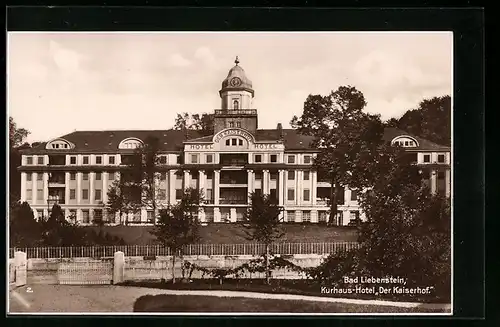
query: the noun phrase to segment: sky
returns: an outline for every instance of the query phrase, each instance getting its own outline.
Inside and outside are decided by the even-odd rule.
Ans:
[[[8,111],[19,127],[29,130],[28,142],[45,141],[79,130],[170,129],[178,112],[196,113],[211,112],[220,107],[219,90],[237,56],[255,91],[253,106],[259,113],[259,128],[275,128],[278,122],[288,129],[292,116],[302,114],[303,104],[309,94],[327,94],[343,85],[352,85],[363,93],[367,101],[366,112],[380,114],[383,120],[400,116],[410,109],[416,108],[422,99],[452,94],[452,33],[445,32],[407,33],[379,32],[333,33],[89,33],[9,33],[7,74],[8,86]]]

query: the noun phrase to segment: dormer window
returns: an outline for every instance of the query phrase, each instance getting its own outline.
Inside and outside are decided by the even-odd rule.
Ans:
[[[238,100],[234,100],[233,103],[233,109],[235,110],[239,110],[239,102]]]
[[[407,135],[402,135],[393,139],[392,143],[394,146],[409,147],[417,147],[419,146],[417,141],[414,137]]]
[[[58,139],[50,141],[46,145],[46,149],[66,149],[73,148],[73,145],[69,142],[63,139]]]

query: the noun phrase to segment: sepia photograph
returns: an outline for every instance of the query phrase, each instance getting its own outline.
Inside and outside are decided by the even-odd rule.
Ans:
[[[9,118],[7,250],[7,312],[11,315],[69,314],[190,315],[453,315],[452,133],[453,97],[453,32],[361,32],[8,32],[7,37],[7,113]]]

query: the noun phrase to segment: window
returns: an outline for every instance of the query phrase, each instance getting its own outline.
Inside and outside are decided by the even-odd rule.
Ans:
[[[32,165],[33,163],[33,157],[29,156],[30,157],[26,157],[26,164],[28,165]]]
[[[71,174],[70,172],[70,180],[76,180],[76,173],[72,172]]]
[[[176,200],[178,200],[182,198],[183,194],[183,190],[181,189],[176,189]]]
[[[304,189],[303,192],[303,200],[306,201],[310,201],[310,190],[308,189]]]
[[[97,156],[95,157],[96,161],[96,164],[102,164],[102,156]]]
[[[167,164],[167,156],[160,156],[159,159],[159,163],[162,164]]]
[[[311,162],[311,156],[304,156],[304,164],[310,164]]]
[[[196,154],[192,154],[191,157],[191,163],[195,164],[198,163],[198,155]]]
[[[231,139],[231,144],[234,146],[238,145],[237,144],[237,139]]]
[[[438,154],[438,162],[440,163],[444,163],[445,161],[445,156],[444,154],[440,154],[439,156]]]
[[[233,103],[233,108],[234,110],[238,110],[239,108],[239,104],[238,100],[234,100]]]
[[[101,173],[95,173],[95,180],[101,180]]]
[[[165,172],[161,172],[160,175],[160,180],[165,181],[167,178],[167,173]]]
[[[307,181],[308,180],[310,179],[310,172],[308,171],[304,171],[303,174],[304,178],[303,176],[303,180]]]
[[[70,164],[72,165],[76,165],[76,158],[77,160],[76,156],[71,156],[70,159]]]
[[[351,190],[351,201],[357,201],[358,197],[358,191],[356,190]]]
[[[39,156],[38,159],[38,165],[43,165],[44,163],[44,157],[43,156]]]
[[[70,189],[70,200],[75,200],[76,198],[76,189]]]
[[[141,220],[141,212],[142,211],[138,210],[134,212],[133,215],[133,221],[136,222],[140,222]]]
[[[295,180],[295,171],[289,171],[287,172],[288,178],[288,180]]]
[[[27,201],[31,201],[32,199],[32,189],[27,189],[26,192],[26,199]]]
[[[437,176],[439,180],[441,180],[445,179],[445,172],[441,171],[439,171],[438,174],[438,176]]]
[[[232,128],[234,127],[234,122],[229,122],[229,127]]]
[[[166,190],[162,189],[158,190],[158,198],[161,200],[165,200],[166,198]]]
[[[355,221],[359,220],[360,216],[359,211],[350,211],[350,219],[351,221]]]
[[[38,201],[42,201],[43,199],[43,189],[37,189],[37,199]]]
[[[287,211],[287,221],[290,222],[295,222],[295,218],[296,216],[295,211]]]
[[[287,195],[287,199],[290,201],[293,201],[295,198],[295,190],[293,189],[288,189]]]
[[[230,146],[230,141],[228,138],[225,143],[226,143],[226,146]]]
[[[89,224],[90,220],[89,210],[82,210],[82,219],[83,223]]]
[[[295,157],[294,155],[290,155],[289,157],[288,155],[288,163],[291,164],[295,163]]]
[[[305,222],[310,222],[311,220],[311,211],[303,211],[302,214],[302,221]]]
[[[103,217],[103,214],[102,209],[94,209],[93,215],[94,217],[93,216],[94,221],[98,222],[102,221]]]
[[[211,154],[207,154],[206,157],[206,163],[212,163],[213,161],[213,155]]]
[[[425,154],[423,157],[423,161],[427,163],[430,162],[430,156],[429,154]]]
[[[32,174],[31,173],[27,173],[26,178],[27,181],[32,181]]]
[[[409,142],[410,146],[414,146],[414,141],[411,141]]]
[[[181,164],[182,162],[182,158],[179,154],[178,156],[177,154],[176,159],[177,164]]]
[[[241,146],[243,145],[243,140],[241,139],[238,140],[238,145]]]
[[[89,190],[87,189],[82,189],[82,199],[87,200],[89,199]]]
[[[253,160],[257,163],[263,162],[262,161],[262,155],[255,155],[255,160]]]
[[[270,157],[270,161],[273,163],[277,162],[277,155],[273,154],[275,155],[271,155]]]
[[[42,181],[43,179],[43,174],[42,173],[38,173],[37,175],[37,179],[38,181]]]
[[[270,172],[270,180],[277,180],[278,174],[277,172]]]
[[[113,181],[115,178],[115,173],[110,172],[109,174],[108,172],[108,180]]]
[[[241,128],[241,122],[237,121],[239,122],[236,122],[236,126],[239,128]]]
[[[409,144],[409,142],[408,141],[404,141],[404,146],[408,146]]]
[[[154,216],[154,211],[152,210],[148,210],[147,213],[147,220],[150,222],[154,222],[155,218],[154,220],[155,217]]]
[[[109,156],[108,159],[108,163],[111,164],[115,164],[115,156]]]
[[[318,221],[321,223],[327,222],[328,218],[328,213],[325,211],[318,211]]]
[[[101,200],[102,195],[102,191],[100,189],[96,189],[95,192],[95,200]]]
[[[89,164],[89,157],[87,156],[83,156],[83,163],[84,165]]]
[[[207,189],[206,192],[205,200],[210,201],[213,199],[213,190],[211,189]]]
[[[176,179],[178,180],[182,180],[183,178],[182,173],[178,171],[176,173]]]
[[[89,178],[89,174],[87,173],[83,173],[82,176],[83,181],[84,180],[88,180]]]

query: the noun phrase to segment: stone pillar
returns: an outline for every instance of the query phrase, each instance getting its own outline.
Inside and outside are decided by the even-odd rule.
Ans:
[[[125,261],[125,257],[123,252],[119,251],[114,253],[113,274],[113,284],[118,284],[124,282]]]
[[[236,215],[236,208],[230,208],[230,221],[232,222],[236,222],[237,218]]]
[[[437,186],[437,173],[435,169],[434,168],[431,172],[431,194],[434,195],[436,194]]]
[[[217,223],[221,221],[221,217],[220,208],[216,207],[214,207],[214,223]]]
[[[248,204],[251,204],[251,193],[255,192],[254,191],[254,185],[253,170],[247,170],[247,186],[248,200]]]
[[[303,172],[299,170],[297,170],[296,173],[296,200],[297,205],[302,205],[303,199]]]
[[[47,172],[44,172],[43,175],[43,203],[46,204],[48,199],[49,190],[48,189],[48,181],[49,177]]]
[[[33,204],[37,204],[39,200],[38,197],[38,173],[34,172],[32,175],[32,202]]]
[[[315,171],[311,171],[311,178],[312,182],[311,193],[311,200],[312,206],[316,206],[317,204],[317,172]]]
[[[299,185],[299,175],[297,170],[295,170],[293,171],[295,178],[294,177],[295,191],[295,205],[299,205],[300,202],[299,201],[300,192]]]
[[[81,187],[82,181],[82,174],[81,172],[77,172],[76,177],[77,182],[76,193],[77,204],[79,204],[81,203],[82,191],[82,185]]]
[[[70,194],[70,174],[69,172],[65,172],[65,204],[69,204]]]
[[[102,201],[105,205],[107,203],[108,199],[108,172],[103,172],[101,173],[102,183]],[[104,158],[103,159],[104,161]]]
[[[176,189],[175,185],[176,183],[176,179],[175,170],[169,170],[169,176],[168,180],[169,188],[169,204],[171,205],[175,204],[176,200]]]
[[[25,202],[26,200],[26,192],[27,180],[27,176],[26,172],[22,172],[21,175],[21,190],[20,199],[21,203]],[[33,181],[32,182],[33,184]]]
[[[284,179],[285,173],[284,175],[284,170],[279,170],[278,183],[278,201],[279,206],[283,206],[284,204],[284,198],[285,192]]]
[[[206,220],[204,208],[200,206],[198,210],[198,218],[201,223],[204,223]]]
[[[446,190],[445,188],[446,196],[446,197],[450,197],[451,195],[451,171],[450,169],[446,169],[445,176],[445,184]]]
[[[213,193],[214,201],[214,205],[219,205],[220,191],[220,186],[219,188],[220,182],[220,170],[214,170],[214,188]],[[215,211],[214,213],[214,220],[215,218]],[[219,215],[219,220],[220,218],[220,213]]]
[[[198,190],[201,192],[203,192],[203,198],[206,198],[206,192],[205,188],[206,180],[206,175],[204,170],[199,170],[198,175]]]
[[[184,190],[190,187],[190,171],[188,170],[184,170]]]
[[[27,281],[27,256],[25,252],[16,251],[14,255],[15,275],[15,284],[17,287],[21,286],[26,285]]]
[[[95,172],[90,172],[89,175],[89,202],[90,204],[94,204],[95,202],[94,197],[95,199],[95,189],[94,185],[95,177]]]
[[[270,194],[269,193],[269,179],[270,177],[269,170],[263,170],[262,181],[262,193],[266,195]]]
[[[318,221],[318,211],[316,210],[311,210],[310,216],[311,220],[311,223],[317,223]]]

